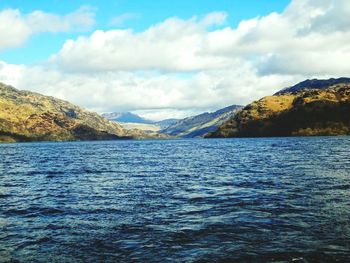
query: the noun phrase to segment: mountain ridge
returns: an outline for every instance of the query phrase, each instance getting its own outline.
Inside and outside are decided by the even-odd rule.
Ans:
[[[242,108],[242,106],[237,105],[233,105],[220,109],[214,112],[207,112],[180,120],[159,132],[167,134],[173,136],[187,138],[201,137],[210,132],[215,131],[218,126],[223,122],[233,116],[238,109]]]
[[[285,88],[281,90],[274,94],[275,95],[282,95],[288,93],[295,93],[302,90],[309,89],[324,89],[331,86],[339,84],[350,84],[350,78],[343,77],[341,78],[332,78],[324,80],[316,79],[308,79],[297,84],[293,86]]]

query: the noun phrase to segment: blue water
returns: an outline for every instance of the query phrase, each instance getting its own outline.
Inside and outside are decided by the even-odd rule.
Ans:
[[[303,138],[141,141],[48,143],[0,144],[0,262],[225,262],[350,262],[350,137]]]

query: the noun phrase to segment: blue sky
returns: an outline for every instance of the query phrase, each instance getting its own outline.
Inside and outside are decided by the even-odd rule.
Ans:
[[[194,16],[202,16],[215,11],[223,11],[228,13],[227,25],[234,27],[242,20],[266,15],[272,12],[281,12],[288,4],[289,0],[182,0],[175,1],[171,0],[96,0],[59,0],[46,1],[42,0],[29,1],[23,0],[0,1],[0,9],[19,9],[22,14],[27,14],[36,10],[40,10],[45,12],[63,15],[74,11],[84,6],[90,8],[95,14],[95,25],[89,30],[83,32],[47,33],[33,35],[28,41],[19,47],[7,49],[0,54],[0,58],[8,63],[25,64],[29,64],[39,62],[47,59],[49,55],[58,52],[67,39],[74,39],[80,35],[88,35],[96,29],[107,30],[118,28],[130,28],[137,32],[144,30],[153,25],[161,22],[170,17],[175,16],[184,19],[188,19]],[[116,17],[125,17],[124,21],[116,25],[111,22]]]

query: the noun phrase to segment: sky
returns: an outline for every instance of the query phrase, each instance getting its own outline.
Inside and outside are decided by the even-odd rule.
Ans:
[[[99,0],[53,1],[0,0],[0,81],[18,88],[33,91],[63,99],[97,112],[132,111],[150,119],[179,118],[207,111],[212,111],[234,104],[244,105],[308,78],[323,78],[347,76],[350,69],[350,1],[346,0],[181,0],[174,1],[166,0]]]

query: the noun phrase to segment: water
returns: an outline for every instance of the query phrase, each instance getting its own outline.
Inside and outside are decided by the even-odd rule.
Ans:
[[[325,137],[321,138],[288,138],[254,139],[141,141],[3,144],[0,147],[0,262],[319,262],[350,261],[350,137]]]

